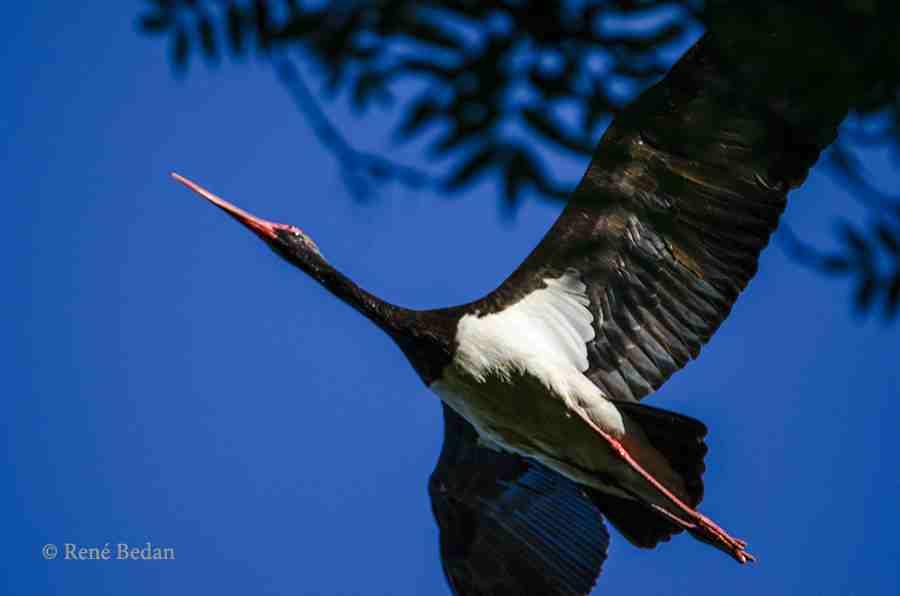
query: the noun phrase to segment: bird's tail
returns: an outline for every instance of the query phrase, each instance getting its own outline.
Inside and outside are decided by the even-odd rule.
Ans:
[[[694,509],[703,498],[703,485],[702,476],[705,470],[704,459],[707,449],[704,440],[707,430],[704,424],[695,419],[672,412],[632,402],[618,402],[614,404],[628,420],[638,428],[646,441],[655,453],[651,455],[635,441],[626,442],[625,446],[646,469],[662,482],[688,506]],[[661,512],[636,491],[633,499],[610,495],[595,489],[590,489],[589,493],[592,500],[614,527],[636,547],[651,548],[686,528]]]
[[[651,547],[683,530],[727,553],[740,563],[752,562],[755,558],[745,550],[746,542],[731,536],[713,521],[695,510],[703,494],[702,474],[705,468],[703,458],[707,450],[703,440],[707,429],[699,421],[670,412],[634,403],[615,402],[626,424],[625,435],[618,440],[598,429],[614,452],[631,468],[630,479],[615,487],[622,493],[615,497],[594,492],[594,502],[620,532],[637,546]]]

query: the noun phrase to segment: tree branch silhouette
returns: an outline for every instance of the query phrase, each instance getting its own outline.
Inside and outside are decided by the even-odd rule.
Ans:
[[[884,147],[900,154],[900,45],[892,42],[900,32],[900,8],[894,0],[851,0],[775,2],[759,5],[726,0],[412,0],[325,1],[277,0],[149,0],[138,24],[142,33],[169,38],[171,61],[177,75],[183,77],[195,55],[216,66],[226,54],[239,61],[251,54],[270,64],[320,141],[336,158],[349,191],[358,201],[372,197],[383,183],[394,182],[415,187],[433,185],[446,193],[461,192],[487,176],[500,182],[502,207],[510,215],[526,196],[563,200],[577,181],[564,179],[547,167],[549,156],[589,157],[601,130],[623,105],[664,74],[685,47],[706,28],[718,28],[737,38],[749,52],[759,43],[754,22],[782,18],[790,35],[764,42],[821,47],[820,76],[854,71],[863,84],[854,105],[857,114],[822,160],[825,168],[867,210],[871,224],[863,228],[844,222],[838,227],[839,251],[821,252],[787,230],[781,239],[791,256],[800,263],[828,274],[848,276],[856,285],[856,307],[868,311],[880,302],[893,318],[900,303],[900,270],[895,249],[900,240],[900,200],[878,189],[855,152],[855,147]],[[426,140],[429,160],[442,163],[440,171],[402,164],[354,147],[329,120],[318,99],[301,74],[298,64],[318,79],[325,99],[344,98],[360,114],[376,105],[391,106],[399,116],[394,131],[396,141]]]
[[[281,57],[272,61],[280,81],[290,93],[301,113],[305,116],[319,142],[333,153],[341,167],[342,177],[350,193],[358,200],[366,200],[372,196],[372,184],[394,180],[414,188],[425,186],[429,180],[428,174],[414,167],[394,162],[375,154],[358,150],[347,141],[328,118],[305,83],[297,67],[287,57]]]

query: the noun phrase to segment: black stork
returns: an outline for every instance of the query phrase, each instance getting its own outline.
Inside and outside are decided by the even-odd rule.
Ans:
[[[824,147],[832,141],[843,113],[812,123],[789,118],[781,97],[761,102],[748,97],[705,36],[673,68],[668,75],[617,116],[604,135],[585,174],[560,217],[532,253],[494,292],[466,305],[420,311],[395,306],[365,291],[326,261],[311,238],[297,227],[266,221],[245,212],[176,173],[172,175],[254,232],[273,250],[377,325],[396,342],[424,383],[444,401],[445,433],[443,451],[428,484],[433,510],[441,531],[440,546],[445,575],[457,594],[573,594],[589,592],[604,560],[609,539],[600,513],[632,544],[649,549],[683,530],[743,563],[753,560],[745,545],[696,509],[702,498],[706,427],[698,420],[639,403],[694,357],[726,317],[737,297],[757,270],[757,260],[785,207],[788,190],[800,184]]]

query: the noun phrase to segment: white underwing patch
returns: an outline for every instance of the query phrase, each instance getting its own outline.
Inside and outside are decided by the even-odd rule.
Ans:
[[[476,377],[481,377],[490,371],[513,372],[501,370],[510,366],[526,366],[528,361],[537,359],[544,363],[569,364],[581,372],[588,369],[587,343],[594,339],[593,315],[589,309],[590,302],[586,294],[587,288],[575,271],[570,271],[558,278],[544,280],[545,287],[532,292],[519,301],[496,313],[483,316],[465,315],[459,322],[457,333],[457,356],[459,363]]]
[[[570,416],[572,411],[579,411],[613,433],[624,432],[624,424],[619,413],[595,384],[583,374],[589,368],[587,344],[595,338],[595,323],[585,285],[576,270],[572,269],[559,277],[543,279],[544,287],[533,291],[520,300],[498,312],[486,315],[468,314],[459,319],[456,337],[457,347],[453,362],[443,375],[443,379],[431,386],[444,400],[478,428],[477,407],[471,408],[468,403],[502,395],[527,407],[530,399],[550,399],[559,402],[559,416]],[[536,378],[540,383],[543,395],[528,395],[535,392],[534,386],[522,384],[522,378]],[[515,420],[509,420],[510,427],[515,426]]]

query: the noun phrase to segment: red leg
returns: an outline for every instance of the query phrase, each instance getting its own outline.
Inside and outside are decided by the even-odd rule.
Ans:
[[[643,468],[628,452],[618,440],[588,421],[591,426],[605,439],[615,453],[657,490],[678,509],[684,514],[685,519],[661,507],[654,505],[652,507],[678,525],[727,553],[742,564],[755,561],[754,557],[743,549],[748,545],[745,541],[732,537],[713,521],[684,503]]]

